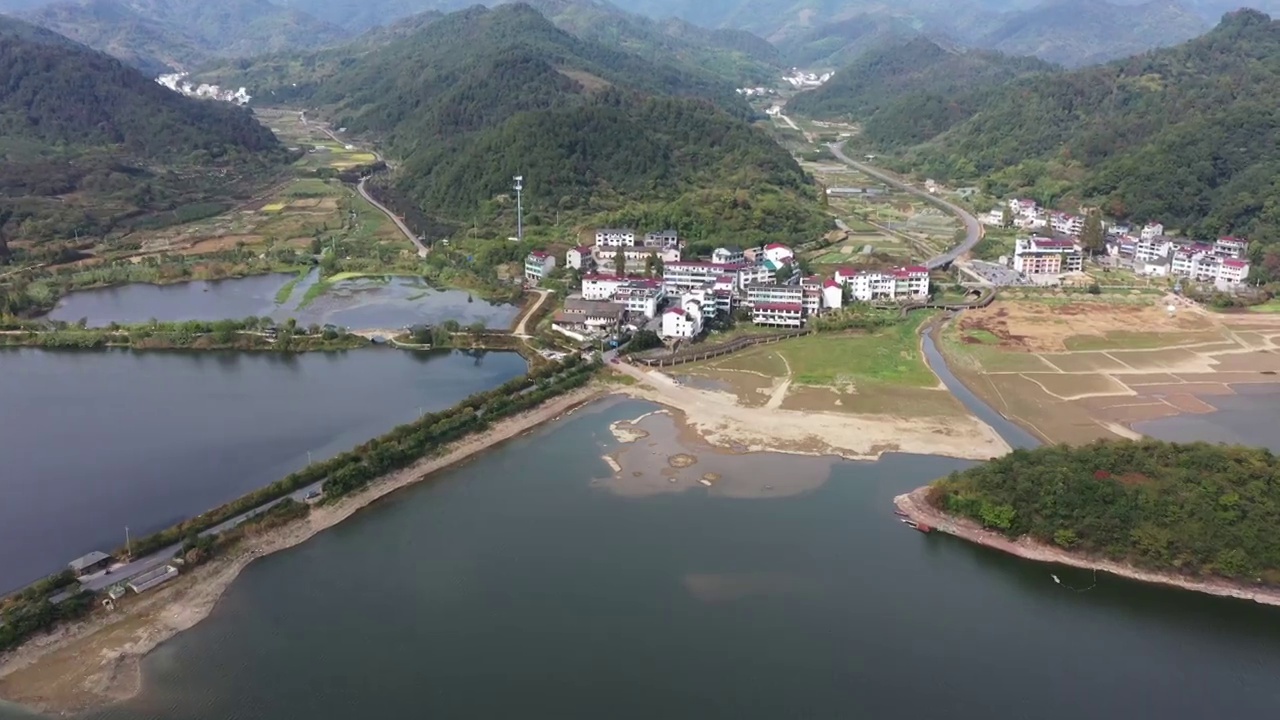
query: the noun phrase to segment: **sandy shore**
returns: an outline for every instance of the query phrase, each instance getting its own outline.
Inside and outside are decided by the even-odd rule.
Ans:
[[[939,455],[964,459],[985,460],[1007,454],[1011,448],[992,428],[974,416],[920,417],[789,410],[778,407],[743,407],[732,394],[693,388],[679,384],[663,373],[622,365],[619,369],[641,381],[620,391],[625,394],[671,407],[682,412],[687,423],[712,445],[740,452],[783,452],[813,455],[837,455],[847,459],[874,460],[886,452],[896,452]]]
[[[998,533],[986,530],[974,522],[942,513],[927,502],[928,485],[895,498],[895,505],[911,519],[930,525],[937,531],[944,532],[974,543],[1002,551],[1026,559],[1103,572],[1128,579],[1157,584],[1213,595],[1248,600],[1267,605],[1280,605],[1280,590],[1264,589],[1240,585],[1221,580],[1208,580],[1143,570],[1124,564],[1108,560],[1091,558],[1068,552],[1060,548],[1035,541],[1026,537],[1013,541]]]
[[[376,481],[364,490],[329,505],[315,507],[305,519],[245,539],[231,553],[206,564],[161,589],[142,596],[131,596],[112,614],[96,613],[92,618],[36,638],[0,658],[0,697],[44,713],[67,715],[131,698],[141,690],[140,659],[161,643],[206,618],[230,583],[252,560],[298,544],[344,520],[376,500],[556,418],[604,394],[606,390],[592,385],[551,401],[528,412],[503,420],[487,431],[454,444],[445,455],[426,458],[405,469]]]

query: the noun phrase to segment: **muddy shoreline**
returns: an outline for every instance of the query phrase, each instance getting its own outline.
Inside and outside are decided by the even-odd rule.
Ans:
[[[894,498],[894,505],[910,519],[931,526],[934,531],[946,533],[970,542],[1007,553],[1027,560],[1064,565],[1086,570],[1099,571],[1127,579],[1212,595],[1252,601],[1266,605],[1280,606],[1280,590],[1250,587],[1223,580],[1208,580],[1144,570],[1119,562],[1082,556],[1024,537],[1014,541],[998,533],[984,529],[972,521],[943,513],[929,504],[926,497],[929,485]]]
[[[341,522],[390,493],[415,484],[594,401],[608,393],[608,389],[592,385],[555,399],[541,406],[502,421],[482,433],[455,443],[444,455],[425,458],[411,466],[377,480],[362,491],[328,505],[318,506],[304,519],[246,538],[229,553],[195,569],[170,585],[143,596],[135,596],[111,614],[96,613],[86,621],[70,624],[34,639],[0,657],[0,698],[44,714],[67,716],[134,698],[142,689],[141,659],[162,643],[205,619],[240,572],[253,560],[296,545]]]

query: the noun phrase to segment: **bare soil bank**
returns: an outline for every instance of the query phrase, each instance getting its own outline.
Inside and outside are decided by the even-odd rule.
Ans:
[[[975,522],[943,513],[927,502],[928,485],[894,499],[895,506],[913,520],[929,525],[937,531],[944,532],[974,543],[1002,551],[1025,559],[1099,571],[1142,582],[1158,584],[1213,595],[1249,600],[1268,605],[1280,605],[1280,590],[1252,587],[1221,580],[1191,578],[1173,574],[1142,570],[1126,564],[1079,555],[1024,537],[1014,541],[998,533],[984,529]]]
[[[141,691],[140,659],[166,640],[206,618],[226,588],[252,560],[293,546],[342,521],[379,498],[426,479],[430,474],[447,468],[588,403],[606,391],[590,385],[498,423],[486,431],[454,444],[446,454],[422,459],[414,465],[380,479],[363,490],[329,505],[315,507],[306,518],[245,539],[231,551],[163,588],[142,596],[129,596],[114,613],[96,613],[84,622],[68,625],[33,640],[0,658],[0,698],[49,714],[69,715],[128,699]]]

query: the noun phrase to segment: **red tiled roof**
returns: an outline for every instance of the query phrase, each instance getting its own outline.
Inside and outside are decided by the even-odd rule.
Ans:
[[[539,251],[535,250],[530,253],[530,256],[541,259],[548,257],[548,253],[543,251]]]
[[[1224,266],[1239,269],[1246,267],[1250,264],[1246,261],[1237,259],[1225,259],[1221,262]]]
[[[823,287],[826,288],[839,287],[839,283],[832,279],[828,279],[823,282]]]
[[[664,315],[674,314],[682,317],[688,315],[682,308],[674,307],[668,309],[664,311]]]
[[[765,250],[775,249],[779,249],[790,250],[788,247],[779,243],[771,243],[764,246]]]
[[[758,303],[753,306],[755,310],[772,311],[786,311],[801,312],[803,309],[803,305],[798,303]]]

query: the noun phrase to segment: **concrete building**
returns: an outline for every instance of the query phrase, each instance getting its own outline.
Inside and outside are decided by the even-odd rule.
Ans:
[[[565,302],[564,309],[557,313],[553,319],[554,323],[573,330],[612,332],[620,327],[624,318],[625,306],[615,302],[568,298]]]
[[[68,567],[77,577],[87,575],[109,567],[113,560],[111,556],[99,551],[93,551],[68,563]]]
[[[662,314],[661,336],[665,338],[688,339],[698,336],[703,330],[703,318],[702,301],[694,295],[687,294],[682,296],[679,306],[666,309]]]
[[[744,249],[734,246],[716,248],[712,253],[711,258],[711,262],[718,264],[724,264],[743,263],[746,259]]]
[[[164,565],[133,577],[128,581],[127,586],[136,594],[140,594],[177,578],[179,574],[178,569],[172,565]]]
[[[752,306],[752,322],[757,325],[776,327],[795,328],[803,327],[804,321],[804,307],[802,303],[761,303]]]
[[[525,264],[525,276],[526,280],[535,285],[548,275],[555,268],[556,262],[555,257],[543,251],[534,250],[526,257]]]
[[[666,230],[659,232],[653,232],[647,233],[642,244],[647,248],[666,249],[672,249],[679,250],[682,245],[676,230]]]
[[[656,316],[658,307],[665,295],[661,282],[654,280],[631,280],[619,286],[610,299],[614,302],[623,305],[627,312],[629,317],[640,316],[651,319]]]
[[[1081,271],[1083,267],[1083,251],[1080,245],[1072,240],[1054,239],[1034,236],[1029,238],[1020,238],[1016,240],[1013,268],[1027,275],[1059,275],[1064,273]]]
[[[828,279],[823,282],[821,291],[823,307],[827,309],[840,309],[843,305],[843,301],[844,291],[840,284],[833,279]]]
[[[772,262],[778,265],[782,265],[790,263],[794,260],[794,252],[787,246],[777,243],[773,243],[765,245],[762,252],[764,260]]]
[[[603,248],[632,247],[636,246],[636,235],[634,230],[626,229],[605,228],[596,230],[595,237],[595,246]]]
[[[920,266],[910,266],[882,272],[878,271],[863,272],[850,268],[841,268],[836,271],[835,280],[838,284],[848,288],[850,296],[856,300],[866,302],[878,300],[887,300],[897,302],[927,298],[929,289],[929,274],[927,268]]]
[[[585,275],[582,279],[582,284],[581,288],[583,299],[590,300],[607,300],[613,296],[621,286],[628,282],[630,278],[607,275]]]
[[[578,270],[590,269],[593,265],[592,246],[580,246],[570,249],[566,254],[566,266]]]
[[[1140,239],[1144,240],[1148,240],[1164,234],[1164,226],[1158,222],[1146,223],[1140,232]]]

